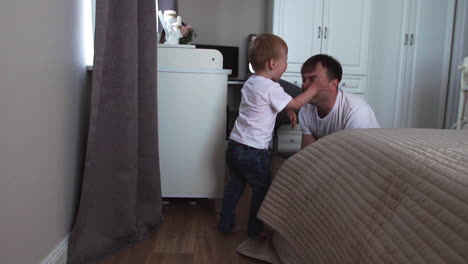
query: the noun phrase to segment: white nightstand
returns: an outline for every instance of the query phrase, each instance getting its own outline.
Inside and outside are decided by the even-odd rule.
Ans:
[[[290,125],[281,125],[277,130],[277,152],[283,152],[294,153],[300,150],[301,148],[302,133],[299,125],[297,125],[293,130]]]
[[[189,48],[185,47],[163,45],[158,47],[158,106],[159,148],[161,183],[162,197],[191,198],[221,198],[223,194],[225,167],[226,115],[227,91],[227,79],[231,71],[222,69],[222,55],[217,50]],[[186,129],[190,127],[190,134]]]

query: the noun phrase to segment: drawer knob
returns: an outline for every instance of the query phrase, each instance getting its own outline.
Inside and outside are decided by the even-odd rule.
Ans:
[[[293,81],[293,82],[296,86],[298,82],[297,81]]]
[[[344,82],[343,81],[342,86],[346,86],[346,83]]]
[[[295,141],[292,139],[289,141],[292,143]]]

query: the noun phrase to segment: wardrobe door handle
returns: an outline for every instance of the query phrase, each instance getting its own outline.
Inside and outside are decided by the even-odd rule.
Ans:
[[[404,45],[408,45],[408,34],[405,34],[405,38]]]
[[[324,39],[327,39],[327,27],[324,27]]]
[[[318,28],[318,37],[320,40],[321,36],[321,32],[322,30],[320,26]]]
[[[411,34],[410,37],[410,45],[413,45],[414,43],[414,34]]]

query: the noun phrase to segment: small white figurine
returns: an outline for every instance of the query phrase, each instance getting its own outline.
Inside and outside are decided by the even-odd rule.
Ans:
[[[161,10],[159,10],[158,15],[165,32],[166,44],[179,44],[179,40],[182,36],[182,33],[180,28],[182,25],[182,21],[181,17],[177,15],[176,11],[172,10],[165,10],[163,14]]]

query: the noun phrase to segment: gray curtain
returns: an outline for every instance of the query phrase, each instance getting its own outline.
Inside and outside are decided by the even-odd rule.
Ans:
[[[157,58],[155,0],[97,0],[96,5],[95,54],[92,82],[90,123],[85,167],[78,213],[70,238],[68,257],[68,263],[93,263],[106,256],[146,238],[157,229],[162,220],[162,204],[159,165],[156,90]]]

